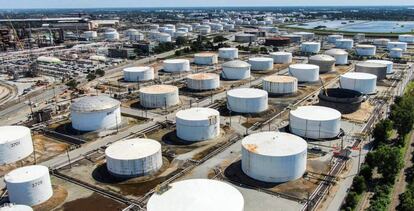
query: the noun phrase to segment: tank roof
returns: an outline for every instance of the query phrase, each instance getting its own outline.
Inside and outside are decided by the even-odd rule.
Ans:
[[[178,87],[170,85],[151,85],[153,86],[144,87],[139,90],[139,92],[150,94],[156,94],[169,93],[178,91]]]
[[[380,68],[387,67],[387,65],[382,63],[377,63],[365,61],[366,62],[360,62],[355,65],[358,66],[367,67],[374,68]]]
[[[307,142],[302,138],[292,134],[281,132],[262,132],[258,133],[252,134],[246,137],[242,141],[242,146],[247,150],[253,153],[268,156],[274,156],[274,157],[295,155],[307,150]]]
[[[292,53],[288,52],[274,52],[270,53],[270,55],[292,55]]]
[[[147,206],[148,211],[169,211],[173,210],[180,211],[241,211],[244,209],[244,200],[242,194],[237,189],[230,185],[221,181],[205,179],[192,179],[188,180],[185,180],[172,183],[170,188],[161,194],[154,193],[149,200]]]
[[[105,151],[106,156],[108,156],[114,159],[123,160],[131,160],[144,158],[154,154],[161,150],[161,144],[157,141],[150,139],[145,139],[138,138],[134,139],[130,139],[126,140],[118,141],[110,145]]]
[[[190,61],[186,59],[167,59],[169,60],[165,60],[162,62],[167,63],[187,63]]]
[[[197,74],[192,74],[187,76],[187,78],[195,80],[203,80],[214,79],[219,78],[219,75],[212,73],[195,73]]]
[[[139,66],[135,67],[132,67],[124,68],[123,71],[128,72],[143,72],[147,71],[152,70],[152,67],[146,66]]]
[[[301,106],[296,109],[290,111],[290,115],[293,115],[297,117],[309,120],[319,121],[323,121],[336,119],[341,118],[341,113],[338,111],[334,109],[328,107],[320,106]]]
[[[331,49],[326,51],[325,50],[325,54],[330,55],[348,55],[348,52],[344,51],[346,50],[338,49]]]
[[[113,108],[119,106],[121,103],[118,101],[107,96],[103,95],[98,95],[100,96],[89,96],[83,97],[75,101],[71,106],[71,111],[80,112],[88,112],[99,111]]]
[[[342,77],[356,79],[375,79],[376,81],[377,77],[377,76],[373,74],[360,72],[350,72],[346,73],[340,76]]]
[[[176,117],[181,119],[190,120],[195,120],[193,121],[202,120],[206,120],[210,119],[211,116],[218,116],[220,115],[218,111],[214,109],[210,108],[194,107],[196,108],[185,109],[187,110],[181,110],[176,113]]]
[[[316,55],[312,56],[308,59],[311,60],[326,61],[335,61],[335,57],[334,59],[332,56],[321,54]]]
[[[0,129],[0,144],[2,144],[6,143],[10,141],[14,141],[27,135],[28,134],[30,134],[30,129],[26,127],[22,126],[1,126]]]
[[[361,45],[356,45],[356,48],[375,48],[377,47],[373,45],[359,44]]]
[[[268,96],[268,92],[260,89],[250,88],[238,88],[236,89],[232,89],[227,92],[227,95],[234,97],[241,98],[257,98],[265,96]]]
[[[252,66],[248,63],[240,60],[235,60],[227,62],[222,65],[223,67],[234,68],[243,68]]]
[[[280,83],[287,83],[297,81],[297,78],[290,76],[274,75],[270,75],[272,76],[268,76],[262,79],[265,81]]]
[[[26,182],[43,177],[43,176],[49,172],[48,168],[44,166],[40,165],[31,165],[29,166],[21,167],[13,170],[4,176],[5,181],[9,183],[22,183]]]
[[[273,59],[272,58],[262,57],[256,57],[252,58],[249,58],[249,61],[262,62],[271,62],[269,61],[273,62]]]
[[[301,69],[308,69],[310,70],[319,69],[319,66],[311,64],[293,64],[289,66],[290,68]]]
[[[386,65],[393,64],[393,62],[392,61],[384,60],[366,60],[366,62],[372,63],[385,64]]]
[[[238,50],[238,48],[225,47],[223,48],[219,48],[219,51],[227,51]]]
[[[209,53],[205,52],[207,53],[200,53],[194,54],[194,57],[208,57],[217,56],[217,54],[215,53]]]

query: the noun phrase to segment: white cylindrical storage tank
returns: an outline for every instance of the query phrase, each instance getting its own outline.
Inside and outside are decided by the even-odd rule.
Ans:
[[[104,39],[109,40],[107,41],[112,41],[119,40],[119,33],[115,31],[110,31],[108,32],[104,32]]]
[[[83,97],[71,104],[71,113],[72,127],[77,130],[84,131],[91,131],[109,129],[117,127],[121,124],[122,120],[121,122],[120,102],[107,96],[102,95],[98,96],[91,96]]]
[[[243,113],[259,113],[264,111],[268,109],[268,93],[263,90],[251,88],[238,88],[236,89],[232,89],[227,92],[227,107],[230,111],[234,112]]]
[[[366,73],[353,72],[349,72],[340,76],[340,86],[341,88],[354,90],[360,92],[364,94],[372,94],[376,92],[376,86],[377,76],[372,74]]]
[[[291,132],[302,137],[314,139],[318,139],[333,138],[337,136],[340,132],[340,127],[341,113],[334,109],[326,107],[320,106],[301,106],[294,110],[291,110],[289,117],[290,123],[289,127]]]
[[[31,166],[27,166],[15,169],[4,176],[4,180],[7,187],[9,197],[9,201],[12,203],[25,205],[32,206],[40,204],[46,201],[53,196],[53,191],[49,174],[49,170],[47,167],[39,165],[33,165]]]
[[[169,85],[151,85],[153,86],[144,87],[140,89],[140,102],[141,106],[148,108],[160,108],[173,106],[178,104],[179,100],[178,87]]]
[[[0,137],[1,135],[0,144],[0,165],[4,165],[16,162],[25,158],[32,154],[33,150],[33,144],[30,129],[26,127],[22,126],[0,126]]]
[[[167,60],[164,60],[163,65],[163,70],[166,72],[172,72],[170,73],[181,72],[190,71],[190,64],[189,60],[185,59],[171,59]]]
[[[154,78],[154,68],[149,66],[145,66],[141,67],[132,67],[124,68],[123,70],[124,76],[124,80],[126,81],[133,82],[142,81],[146,81],[153,80]]]
[[[242,140],[242,169],[245,174],[254,179],[265,182],[278,183],[286,182],[298,179],[302,177],[306,170],[307,156],[307,142],[300,137],[288,133],[280,132],[272,132],[262,132],[249,135]]]
[[[399,35],[399,41],[401,42],[410,43],[414,43],[414,35],[407,34],[405,35]]]
[[[321,54],[319,55],[315,55],[310,57],[309,60],[309,64],[311,64],[319,66],[319,69],[320,73],[325,73],[333,71],[335,66],[335,62],[336,62],[335,58],[328,55],[325,55]]]
[[[185,180],[172,183],[166,191],[162,193],[154,193],[147,202],[147,211],[244,211],[244,200],[242,194],[234,187],[226,183],[217,180],[201,179],[192,179],[188,180]]]
[[[87,39],[92,39],[97,38],[98,35],[96,31],[87,31],[83,32],[83,37]]]
[[[348,52],[345,51],[341,49],[332,49],[325,51],[325,54],[331,56],[335,58],[335,64],[340,65],[344,65],[348,64]]]
[[[219,51],[219,58],[224,59],[228,59],[232,60],[233,59],[237,59],[238,57],[238,49],[236,48],[220,48]]]
[[[319,52],[321,48],[321,44],[318,42],[303,42],[301,45],[301,51],[304,53],[317,53]]]
[[[166,27],[159,27],[158,30],[160,32],[166,32],[164,31],[169,28]]]
[[[354,42],[352,39],[337,39],[335,43],[335,47],[340,49],[344,49],[349,50],[353,48]]]
[[[106,165],[109,173],[117,177],[132,177],[143,176],[153,174],[157,172],[162,166],[162,157],[161,144],[157,141],[150,139],[145,139],[138,138],[134,139],[130,139],[126,140],[118,141],[110,145],[105,151],[106,161]]]
[[[385,64],[376,63],[364,62],[360,62],[355,65],[355,72],[361,72],[373,74],[377,76],[377,80],[382,80],[386,78],[387,70],[387,65]]]
[[[170,42],[172,41],[171,35],[166,33],[159,33],[157,36],[157,41],[161,43]]]
[[[194,142],[207,140],[216,138],[220,132],[220,115],[218,111],[210,108],[205,108],[198,107],[192,108],[186,110],[182,110],[176,113],[176,123],[177,137],[186,141]]]
[[[175,33],[176,31],[177,30],[168,28],[164,30],[164,33],[166,33],[170,35],[171,36],[173,36]]]
[[[198,65],[210,65],[217,64],[218,62],[218,55],[214,53],[199,53],[194,55],[194,63]]]
[[[188,33],[189,31],[189,29],[184,27],[179,27],[181,28],[177,28],[176,32],[183,32]]]
[[[403,50],[404,51],[406,51],[408,46],[406,42],[389,42],[387,46],[387,49],[390,50],[394,48],[399,48]]]
[[[250,77],[250,70],[251,66],[249,63],[239,60],[233,60],[235,61],[230,61],[223,64],[222,67],[222,77],[229,80],[239,80],[246,79]]]
[[[374,63],[383,64],[387,66],[387,74],[392,74],[394,72],[393,67],[393,63],[392,61],[382,60],[367,60],[366,62]]]
[[[375,56],[376,54],[376,46],[372,45],[357,45],[355,51],[356,49],[356,54],[359,56]]]
[[[256,71],[264,71],[273,70],[273,66],[274,60],[271,58],[261,57],[257,57],[255,58],[249,58],[249,60],[248,62],[251,66],[251,70]]]
[[[269,93],[270,94],[292,94],[297,92],[298,88],[298,79],[294,77],[290,76],[271,75],[264,78],[263,77],[262,85],[263,89]]]
[[[169,29],[175,29],[175,25],[171,24],[166,24],[163,26]]]
[[[335,44],[338,39],[343,39],[343,35],[335,34],[333,35],[328,35],[327,41],[329,42],[327,43]]]
[[[365,39],[366,37],[364,33],[359,33],[355,35],[354,34],[354,39],[358,41],[366,40]]]
[[[310,64],[294,64],[289,66],[289,74],[294,77],[298,79],[299,82],[314,82],[319,80],[319,66]]]
[[[149,26],[150,30],[158,30],[159,26],[158,24],[152,24]]]
[[[124,36],[127,37],[134,35],[140,34],[139,33],[139,31],[135,29],[128,29],[124,31]]]
[[[302,36],[298,35],[290,34],[285,35],[281,36],[284,37],[289,38],[292,43],[300,43],[302,40]]]
[[[390,51],[390,58],[402,58],[403,54],[403,50],[399,48],[392,48]]]
[[[187,75],[186,79],[187,87],[190,89],[199,91],[216,89],[220,87],[220,76],[216,74],[212,73],[199,73],[195,74]]]
[[[292,63],[293,58],[292,53],[288,52],[274,52],[270,53],[270,55],[273,59],[275,64],[288,64]]]
[[[11,204],[5,204],[1,206],[0,207],[0,211],[33,211],[33,209],[29,206],[25,205]]]
[[[373,41],[373,44],[377,46],[387,46],[390,41],[390,39],[382,38],[378,39],[374,39]]]

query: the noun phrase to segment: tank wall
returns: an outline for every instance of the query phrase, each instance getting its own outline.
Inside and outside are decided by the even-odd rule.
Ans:
[[[307,69],[303,69],[289,68],[290,75],[291,75],[297,78],[299,82],[314,82],[319,80],[319,69],[315,69],[311,70]]]
[[[355,72],[360,72],[369,73],[377,76],[377,80],[382,80],[386,78],[387,71],[387,67],[368,67],[356,65]]]
[[[268,97],[266,94],[266,96],[255,98],[240,98],[229,96],[227,96],[227,108],[233,112],[244,113],[259,113],[264,111],[268,109]]]
[[[177,135],[178,137],[184,140],[189,141],[202,141],[216,138],[219,135],[220,131],[220,120],[219,116],[210,116],[212,117],[208,120],[202,121],[190,121],[181,119],[176,117]]]
[[[356,48],[356,54],[360,56],[375,56],[376,54],[376,48]]]
[[[155,172],[159,170],[162,166],[163,161],[162,160],[162,154],[161,149],[154,154],[144,158],[133,160],[120,160],[112,158],[108,156],[106,158],[108,171],[115,176],[141,176],[150,174]]]
[[[273,69],[273,60],[265,61],[255,61],[249,60],[249,62],[251,65],[251,70],[256,71],[254,70],[258,71],[262,71],[271,70]]]
[[[200,80],[195,80],[187,78],[186,80],[187,84],[187,86],[189,89],[198,90],[211,90],[216,89],[220,87],[220,80],[218,76],[217,78]]]
[[[238,50],[219,50],[219,57],[223,59],[234,59],[238,58]]]
[[[197,57],[197,55],[194,59],[194,63],[200,65],[208,65],[217,64],[218,62],[218,58],[217,56],[205,57]]]
[[[133,82],[140,81],[144,81],[153,80],[154,78],[154,71],[152,68],[146,71],[140,72],[130,72],[124,71],[124,80],[127,81]]]
[[[300,178],[304,174],[306,170],[307,156],[307,151],[305,150],[301,153],[289,156],[274,157],[261,155],[260,154],[252,153],[243,147],[242,148],[242,170],[250,177],[254,179],[266,182],[275,182],[273,183],[285,182],[293,180]]]
[[[286,82],[282,83],[276,82],[263,81],[263,89],[270,93],[275,94],[287,94],[296,93],[298,89],[298,81],[297,80],[290,82]]]
[[[292,63],[292,55],[290,54],[286,54],[288,55],[271,55],[274,60],[274,63],[277,64],[287,64]]]
[[[84,131],[92,131],[106,129],[116,128],[117,124],[120,125],[122,121],[120,107],[116,107],[116,108],[104,110],[105,111],[87,112],[71,112],[72,127],[77,130]]]
[[[331,138],[335,137],[339,134],[340,130],[340,118],[334,120],[320,121],[308,120],[297,117],[293,115],[290,115],[290,131],[295,134],[299,136],[304,137],[315,139]]]
[[[175,72],[190,71],[190,66],[188,61],[180,63],[164,63],[164,71],[169,72]]]
[[[140,93],[140,103],[143,107],[152,108],[162,108],[166,106],[169,107],[175,105],[179,103],[179,100],[178,91],[175,92],[159,94],[154,94]]]
[[[250,67],[241,68],[237,68],[223,67],[222,75],[223,77],[224,78],[232,80],[239,80],[246,79],[250,77]]]
[[[374,79],[355,79],[343,77],[340,77],[340,83],[342,88],[349,89],[353,90],[358,91],[364,94],[372,94],[376,92],[376,80]]]

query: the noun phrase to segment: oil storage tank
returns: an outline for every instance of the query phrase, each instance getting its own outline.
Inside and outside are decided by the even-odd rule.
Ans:
[[[289,127],[291,132],[302,137],[314,139],[322,139],[333,138],[337,136],[340,132],[340,125],[341,113],[334,109],[326,107],[320,106],[302,106],[290,111],[289,119],[290,123]]]
[[[410,43],[414,43],[414,35],[408,34],[404,34],[406,35],[399,35],[399,41],[401,42]]]
[[[177,137],[178,137],[186,141],[194,142],[207,140],[216,138],[220,132],[220,115],[218,111],[214,109],[208,108],[197,107],[185,110],[181,110],[176,113],[176,123]]]
[[[349,72],[340,76],[340,84],[342,88],[354,90],[360,92],[364,94],[372,94],[376,92],[376,86],[377,76],[372,74],[359,72]]]
[[[355,65],[355,72],[360,72],[369,73],[377,76],[377,80],[382,80],[386,78],[387,70],[387,65],[378,63],[366,62],[360,62]]]
[[[0,165],[4,165],[16,162],[25,158],[32,154],[33,150],[33,144],[30,129],[26,127],[22,126],[0,126],[0,137],[1,135],[0,144]]]
[[[393,48],[391,49],[389,54],[390,58],[393,58],[398,59],[403,57],[403,50],[399,48]]]
[[[343,39],[343,35],[335,34],[333,35],[328,35],[327,41],[329,42],[327,43],[335,44],[338,39]]]
[[[381,64],[383,64],[387,66],[387,74],[392,74],[394,72],[393,67],[393,63],[392,61],[382,60],[367,60],[366,62]]]
[[[305,140],[300,137],[288,133],[278,132],[259,132],[245,137],[242,141],[242,169],[245,174],[254,179],[265,182],[277,183],[286,182],[298,179],[302,177],[306,170],[307,156],[307,144]]]
[[[326,51],[325,50],[325,54],[331,56],[335,58],[335,64],[338,65],[344,65],[348,64],[348,57],[349,53],[344,50],[340,49],[331,49]]]
[[[326,89],[322,89],[318,96],[319,100],[319,105],[332,108],[337,110],[341,112],[341,114],[347,114],[352,113],[358,110],[361,106],[361,104],[363,100],[363,96],[361,92],[350,89],[338,88],[330,88]]]
[[[310,57],[309,60],[309,64],[311,64],[319,66],[319,72],[321,73],[325,73],[330,72],[334,70],[335,64],[336,61],[334,57],[328,55],[318,54],[320,55],[315,55]]]
[[[179,96],[178,87],[170,85],[151,85],[153,86],[144,87],[139,90],[140,94],[139,93],[141,107],[142,106],[148,108],[161,108],[170,107],[178,104],[179,102]]]
[[[218,62],[218,58],[217,54],[211,53],[199,53],[194,55],[194,63],[198,65],[210,65],[217,64]]]
[[[47,167],[39,165],[32,165],[15,169],[4,176],[4,180],[7,187],[10,202],[12,203],[25,205],[32,206],[40,204],[46,201],[53,196],[53,191],[49,174],[49,170]]]
[[[315,53],[313,54],[319,53],[319,52],[321,48],[321,43],[317,42],[303,42],[301,45],[301,51],[304,53]]]
[[[376,46],[372,45],[357,45],[356,48],[356,54],[359,56],[375,56],[376,54]]]
[[[99,96],[91,96],[83,97],[71,104],[71,113],[72,127],[77,130],[82,131],[93,131],[114,128],[121,124],[120,102],[107,96],[101,95]]]
[[[243,113],[259,113],[264,111],[268,109],[268,93],[263,90],[251,88],[238,88],[236,89],[232,89],[227,92],[227,107],[230,111],[234,112]]]
[[[377,46],[387,46],[390,41],[390,39],[382,38],[378,38],[380,39],[375,39],[373,40],[373,44]]]
[[[234,60],[224,63],[222,66],[223,69],[221,74],[224,79],[233,80],[239,80],[246,79],[250,77],[250,72],[251,66],[249,63],[239,60]]]
[[[175,73],[177,72],[181,72],[190,71],[190,64],[189,60],[185,59],[167,59],[169,60],[164,60],[163,64],[163,68],[165,72]]]
[[[335,43],[335,47],[340,49],[344,49],[348,50],[352,49],[354,45],[354,41],[351,39],[337,39]]]
[[[249,60],[248,62],[251,66],[251,70],[256,71],[266,71],[273,70],[273,65],[274,61],[272,58],[260,57],[256,57],[254,58],[249,58]]]
[[[294,77],[290,76],[271,75],[264,78],[263,77],[262,85],[263,89],[269,93],[270,94],[276,95],[291,94],[296,93],[298,89],[298,79]]]
[[[106,162],[107,169],[109,173],[116,177],[126,177],[124,178],[142,176],[153,174],[157,172],[162,166],[162,157],[161,144],[157,141],[150,139],[135,138],[137,139],[131,139],[118,141],[112,144],[105,150]]]
[[[188,180],[184,180],[172,183],[163,193],[154,193],[147,202],[147,211],[244,211],[244,200],[242,194],[234,187],[226,183],[217,180],[201,179],[192,179]]]
[[[219,58],[223,59],[227,59],[231,60],[239,58],[238,57],[238,49],[236,48],[220,48],[219,51]]]
[[[319,66],[310,64],[294,64],[289,66],[289,74],[294,77],[298,79],[299,82],[315,82],[319,80]]]
[[[129,82],[146,81],[153,80],[155,76],[154,75],[154,70],[152,67],[146,66],[144,67],[132,67],[124,68],[123,70],[124,76],[124,80]]]
[[[255,42],[257,40],[257,36],[253,34],[249,34],[243,33],[245,34],[236,34],[235,37],[235,41],[241,43],[248,43]]]
[[[403,50],[404,52],[407,51],[408,46],[406,42],[389,42],[387,46],[388,50],[390,50],[394,48],[399,48]]]
[[[190,89],[198,91],[212,90],[216,89],[220,87],[220,76],[216,74],[212,73],[198,73],[196,74],[192,74],[187,76],[186,79],[187,87]]]
[[[292,53],[288,52],[274,52],[270,53],[270,55],[273,59],[275,64],[288,64],[292,63],[293,58]]]

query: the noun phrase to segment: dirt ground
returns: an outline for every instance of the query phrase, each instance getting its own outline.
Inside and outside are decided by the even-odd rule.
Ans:
[[[68,194],[67,190],[61,186],[57,185],[53,185],[53,195],[50,199],[43,203],[35,206],[33,206],[33,210],[36,211],[44,211],[53,210],[64,202]]]
[[[374,110],[375,106],[371,105],[369,102],[365,102],[361,104],[361,108],[355,112],[348,114],[343,114],[342,117],[343,119],[348,120],[352,122],[361,123],[365,123],[369,118]]]
[[[94,211],[115,210],[121,210],[126,207],[126,205],[115,201],[103,196],[96,193],[93,193],[92,195],[86,198],[82,198],[66,203],[61,207],[56,210],[59,211],[84,211],[82,210],[89,211]]]

